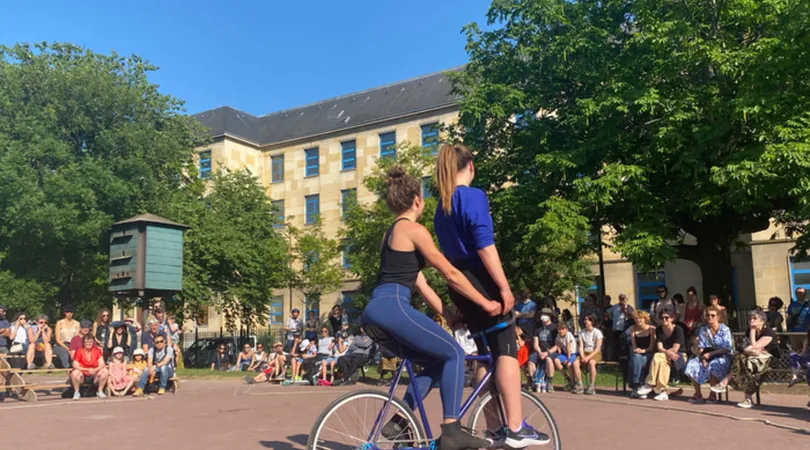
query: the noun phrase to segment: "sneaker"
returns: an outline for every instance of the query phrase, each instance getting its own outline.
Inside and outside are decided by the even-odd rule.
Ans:
[[[157,393],[159,395],[164,395],[166,391],[166,389],[162,387],[160,388],[159,389]]]
[[[666,391],[664,391],[660,393],[656,395],[655,394],[654,400],[659,401],[667,401],[669,400],[669,396]]]
[[[80,392],[76,391],[73,395],[73,400],[76,401],[80,400],[81,399],[81,395]]]
[[[255,379],[253,377],[249,376],[245,376],[244,379],[247,384],[253,384],[255,383]]]
[[[52,363],[51,363],[47,365],[47,369],[51,370],[55,369],[55,365]]]
[[[637,390],[637,388],[633,388],[631,393],[630,396],[631,399],[638,399],[639,397]]]
[[[583,394],[585,391],[584,385],[581,383],[577,383],[574,388],[572,392],[575,394]]]
[[[749,409],[753,408],[753,403],[751,399],[745,399],[736,405],[739,407],[745,409]]]
[[[645,383],[645,384],[637,389],[637,394],[640,396],[645,396],[649,394],[653,391],[653,387]]]
[[[548,384],[547,387],[546,392],[550,393],[554,393],[555,391],[555,389],[553,385],[552,384]]]
[[[792,387],[800,382],[800,379],[797,377],[793,377],[789,382],[787,386],[788,388],[792,388]]]
[[[523,421],[520,431],[514,432],[507,428],[506,433],[506,438],[504,442],[505,446],[515,449],[525,448],[530,446],[543,445],[548,444],[551,440],[548,435],[537,431]]]
[[[574,383],[571,381],[569,381],[563,388],[564,391],[568,392],[573,390],[574,388]]]
[[[132,395],[134,397],[142,397],[144,396],[144,392],[143,389],[139,388],[138,387]]]
[[[702,397],[697,395],[694,395],[688,399],[688,402],[692,404],[705,404],[706,400]]]
[[[439,447],[440,450],[459,450],[472,448],[475,449],[492,447],[493,441],[489,439],[482,439],[474,436],[468,431],[462,428],[459,421],[441,425],[441,441]],[[536,444],[528,444],[526,445],[512,446],[516,448],[522,448],[528,445],[535,445]],[[509,436],[505,442],[509,442]]]
[[[33,364],[29,364],[27,367],[27,370],[35,370],[36,368],[37,367]]]
[[[540,383],[535,383],[532,387],[531,391],[536,392],[534,393],[539,393],[541,392],[541,388]]]
[[[648,395],[640,395],[639,394],[638,399],[644,400],[647,400],[648,399]]]
[[[591,385],[585,390],[584,394],[587,395],[593,395],[596,393],[595,388],[593,385]]]
[[[725,385],[721,383],[719,383],[711,387],[710,385],[710,391],[716,394],[721,394],[725,393],[727,389]],[[791,385],[787,386],[790,387],[790,386]]]
[[[102,399],[103,399],[107,398],[107,396],[102,390],[98,390],[96,393],[97,398]]]

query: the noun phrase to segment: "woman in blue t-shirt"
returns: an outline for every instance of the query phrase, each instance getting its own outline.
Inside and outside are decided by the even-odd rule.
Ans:
[[[502,303],[504,316],[514,307],[514,298],[503,270],[493,235],[493,224],[487,196],[483,191],[470,187],[475,175],[472,152],[464,146],[445,144],[439,151],[435,178],[440,200],[434,218],[434,228],[442,251],[449,261],[464,274],[474,287],[487,298]],[[548,437],[539,433],[523,422],[521,407],[521,378],[517,355],[515,325],[488,334],[491,355],[496,361],[495,382],[504,404],[508,429],[504,438],[505,444],[513,448],[524,448],[531,445],[542,445],[548,442]],[[471,332],[478,332],[505,320],[503,315],[492,317],[451,287],[450,292],[451,299],[460,310]],[[475,339],[480,355],[485,352],[480,339]],[[482,376],[484,372],[482,367],[477,375]],[[487,414],[494,417],[498,414]]]

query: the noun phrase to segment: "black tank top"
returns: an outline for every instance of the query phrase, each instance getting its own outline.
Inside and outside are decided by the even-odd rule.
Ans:
[[[643,349],[647,350],[645,349],[649,348],[651,340],[651,335],[648,334],[647,336],[636,336],[636,348]]]
[[[393,229],[400,220],[409,220],[405,218],[400,218],[391,225],[384,236],[381,254],[381,258],[380,269],[378,273],[377,285],[388,283],[398,283],[412,290],[415,284],[419,271],[425,266],[425,260],[422,254],[418,250],[410,251],[398,251],[391,248],[389,243]]]

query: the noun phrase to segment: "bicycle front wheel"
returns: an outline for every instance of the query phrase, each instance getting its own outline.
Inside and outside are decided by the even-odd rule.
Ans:
[[[401,400],[394,397],[385,416],[377,427],[379,428],[399,415],[397,432],[386,437],[380,432],[375,443],[370,443],[369,438],[376,421],[388,400],[388,393],[374,390],[362,390],[348,393],[336,400],[324,410],[314,424],[307,443],[307,450],[355,450],[372,448],[382,450],[429,446],[421,423],[411,409]]]
[[[522,410],[525,422],[539,432],[544,433],[549,435],[551,439],[550,445],[541,447],[557,450],[561,449],[561,438],[556,424],[548,408],[535,396],[531,393],[525,390],[521,390],[521,402]],[[501,425],[501,419],[499,416],[497,407],[487,409],[486,407],[492,400],[492,395],[488,391],[480,400],[474,409],[468,421],[468,426],[478,434],[482,436],[485,431],[491,432],[495,430],[488,430],[487,423]],[[489,412],[489,409],[495,410],[494,413]]]

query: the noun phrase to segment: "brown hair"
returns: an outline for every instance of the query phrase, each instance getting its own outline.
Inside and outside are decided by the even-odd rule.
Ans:
[[[407,174],[401,166],[395,165],[390,168],[388,172],[387,187],[385,195],[387,206],[393,213],[399,215],[411,208],[413,204],[414,199],[421,196],[421,187],[420,183],[414,176]]]
[[[452,196],[456,187],[456,177],[459,171],[463,170],[473,159],[472,152],[466,147],[462,145],[458,145],[444,144],[440,149],[437,159],[435,180],[440,199],[442,203],[442,209],[448,216],[452,211]]]
[[[643,319],[647,325],[648,324],[650,323],[650,318],[649,314],[645,311],[641,310],[637,310],[633,312],[632,317],[637,323],[639,319]]]

